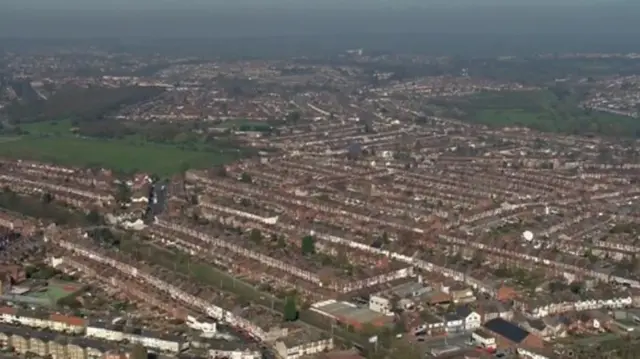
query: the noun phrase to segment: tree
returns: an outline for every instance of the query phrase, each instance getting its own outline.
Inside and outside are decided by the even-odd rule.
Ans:
[[[586,258],[591,262],[589,263],[594,264],[598,261],[598,257],[594,254],[593,253],[591,249],[589,249],[585,252],[584,257]]]
[[[448,313],[451,313],[455,312],[456,308],[455,304],[452,302],[451,302],[446,309]]]
[[[284,319],[287,321],[296,321],[298,318],[298,311],[296,301],[294,296],[288,296],[285,301],[284,308]]]
[[[98,212],[94,209],[93,209],[89,211],[89,212],[86,216],[86,221],[93,225],[98,225],[102,223],[102,218]]]
[[[250,240],[255,243],[260,243],[262,240],[262,234],[260,230],[255,228],[251,230],[250,236]]]
[[[396,316],[396,320],[394,324],[394,328],[393,330],[395,334],[401,334],[406,333],[407,329],[406,328],[406,321],[403,315]]]
[[[138,343],[137,343],[133,345],[131,352],[130,359],[146,359],[148,358],[148,354],[146,348],[142,345]]]
[[[382,233],[381,239],[385,245],[388,244],[389,244],[390,240],[387,232],[386,231]]]
[[[287,245],[286,241],[284,237],[285,236],[279,236],[277,240],[277,247],[280,248],[285,248]]]
[[[47,204],[48,204],[52,202],[54,198],[53,195],[48,192],[45,192],[42,196],[42,203]]]
[[[289,113],[286,116],[286,121],[292,123],[297,123],[301,118],[300,112],[294,111]]]
[[[251,175],[245,172],[243,172],[241,176],[241,181],[245,183],[252,183],[252,179]]]
[[[481,267],[485,260],[485,257],[483,253],[479,251],[476,251],[473,256],[472,260],[472,264],[476,267]]]
[[[302,245],[301,247],[303,256],[304,255],[310,255],[315,253],[315,242],[314,238],[310,235],[308,235],[302,238]]]
[[[128,203],[131,199],[131,190],[127,184],[123,182],[119,183],[118,182],[117,190],[115,196],[115,198],[118,203]]]
[[[579,294],[583,291],[583,287],[582,283],[578,282],[572,282],[569,287],[570,291],[575,294]]]

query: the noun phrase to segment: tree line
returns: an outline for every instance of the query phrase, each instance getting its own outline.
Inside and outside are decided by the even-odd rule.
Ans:
[[[144,101],[161,94],[164,90],[163,88],[130,86],[117,88],[91,87],[87,88],[71,87],[60,90],[47,99],[40,99],[32,101],[14,101],[3,110],[12,123],[23,123],[62,119],[91,120],[103,119],[109,113],[122,107]]]

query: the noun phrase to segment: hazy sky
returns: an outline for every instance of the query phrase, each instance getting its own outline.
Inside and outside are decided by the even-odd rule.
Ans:
[[[436,33],[477,34],[594,34],[640,34],[640,0],[0,0],[0,37],[214,37],[316,35],[366,33],[405,33],[432,34]]]
[[[116,9],[123,10],[165,8],[198,9],[237,8],[267,8],[271,7],[341,9],[370,9],[382,7],[389,7],[398,8],[444,6],[450,7],[500,6],[580,6],[600,4],[630,3],[634,0],[0,0],[0,8],[33,9],[47,10],[52,9],[88,9]]]

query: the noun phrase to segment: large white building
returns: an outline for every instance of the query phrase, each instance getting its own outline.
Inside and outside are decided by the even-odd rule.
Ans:
[[[391,301],[387,298],[382,296],[376,295],[372,295],[369,300],[369,309],[376,312],[386,315],[393,315],[393,305]]]

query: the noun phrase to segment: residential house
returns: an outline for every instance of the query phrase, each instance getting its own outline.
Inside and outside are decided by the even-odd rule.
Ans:
[[[471,337],[473,341],[477,345],[490,350],[496,349],[497,345],[495,336],[491,333],[483,328],[479,328],[472,333]]]
[[[113,345],[100,341],[84,338],[79,342],[79,346],[85,349],[87,359],[102,359],[105,355],[107,353],[112,350],[117,349],[117,345]]]
[[[480,314],[474,311],[468,306],[458,306],[455,311],[459,318],[463,318],[464,330],[474,330],[481,327],[482,322]]]
[[[595,330],[599,331],[603,331],[607,329],[613,320],[610,316],[602,312],[594,310],[580,313],[579,317],[584,327]]]
[[[50,322],[50,329],[55,331],[79,334],[85,332],[86,323],[85,319],[80,317],[70,316],[54,313],[49,316]]]
[[[111,350],[105,354],[104,359],[127,359],[129,356],[125,352],[118,350]]]
[[[430,313],[425,312],[420,314],[421,315],[408,323],[410,327],[408,328],[409,332],[415,335],[420,335],[437,336],[446,333],[445,321],[441,318]]]
[[[67,359],[67,342],[65,338],[57,338],[49,342],[49,354],[52,359]]]
[[[394,296],[401,298],[407,298],[407,299],[419,297],[433,290],[431,287],[425,286],[419,282],[410,282],[406,283],[393,287],[389,292]]]
[[[521,324],[523,328],[545,340],[550,340],[554,335],[553,330],[548,326],[547,326],[546,322],[541,319],[526,319]]]
[[[133,343],[139,343],[146,347],[156,349],[162,352],[178,353],[180,350],[182,341],[180,337],[166,334],[161,334],[143,330],[138,334],[130,334],[125,337],[125,339]]]
[[[189,315],[187,317],[186,323],[190,328],[206,333],[217,333],[217,322],[206,318],[200,317],[196,317]]]
[[[218,358],[241,359],[262,359],[262,352],[255,350],[251,350],[245,349],[247,350],[235,349],[224,349],[218,348],[216,349],[209,349],[208,352],[210,358]]]
[[[7,347],[9,344],[11,338],[10,337],[10,333],[0,332],[0,347]]]
[[[69,341],[66,348],[67,354],[67,359],[86,359],[86,350],[82,343],[84,338],[74,338]]]
[[[10,290],[12,286],[12,280],[9,274],[0,272],[0,295],[4,295],[8,293]]]
[[[280,358],[285,359],[297,359],[306,355],[308,355],[320,353],[326,350],[330,350],[334,348],[333,338],[325,336],[323,333],[307,330],[301,330],[292,333],[281,339],[276,341],[275,348]]]
[[[49,332],[31,331],[30,335],[29,344],[29,352],[41,357],[47,356],[49,353],[49,343],[55,339],[55,334]]]
[[[542,319],[546,325],[550,329],[551,337],[556,338],[563,338],[567,336],[567,327],[559,317],[547,317]]]
[[[452,301],[455,303],[469,303],[475,301],[476,299],[472,289],[466,285],[462,285],[457,282],[449,287],[442,287],[443,291],[451,296]]]
[[[427,304],[432,306],[439,305],[445,305],[450,304],[452,300],[451,296],[447,293],[437,290],[435,290],[428,293],[427,293],[423,296],[426,303]]]
[[[461,316],[454,312],[452,313],[448,313],[444,315],[445,323],[445,329],[447,333],[457,333],[465,331],[465,317]]]
[[[525,359],[560,359],[561,357],[547,349],[533,348],[527,348],[517,347],[516,352],[520,358]]]
[[[496,318],[501,318],[507,320],[512,320],[514,315],[513,311],[510,305],[496,300],[487,300],[478,303],[477,308],[478,313],[481,315],[483,323]]]
[[[86,336],[88,337],[113,341],[119,342],[124,340],[126,335],[123,331],[123,325],[116,325],[106,321],[102,320],[95,320],[91,319],[86,328]]]
[[[508,348],[524,346],[527,347],[539,348],[543,347],[543,340],[539,337],[533,334],[511,322],[505,320],[501,318],[496,318],[485,323],[482,327],[496,336],[496,342],[499,348]]]
[[[43,329],[49,329],[55,331],[79,334],[84,332],[85,328],[85,320],[79,317],[69,316],[55,313],[53,314],[48,314],[44,312],[23,310],[10,307],[0,307],[0,321],[9,324],[21,325]]]
[[[28,333],[26,330],[17,330],[20,328],[12,328],[11,345],[17,353],[26,354],[29,350],[29,345],[30,345]]]

